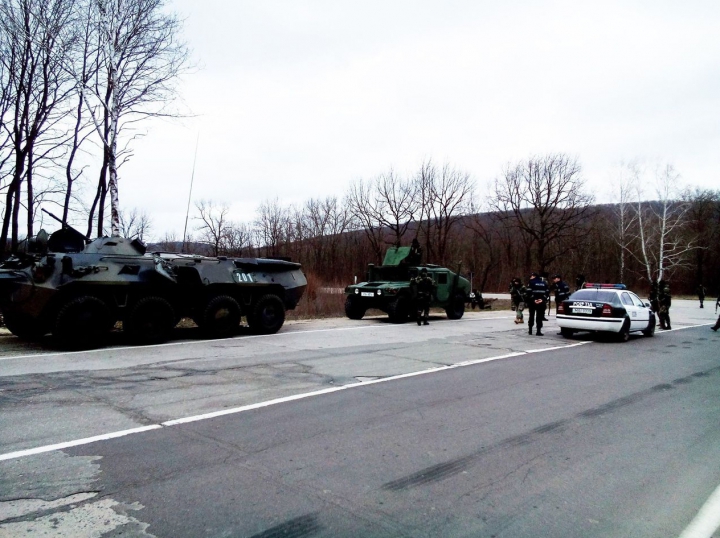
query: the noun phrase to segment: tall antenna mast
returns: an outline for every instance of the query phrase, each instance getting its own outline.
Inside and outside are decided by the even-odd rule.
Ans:
[[[187,228],[191,201],[194,178],[196,163],[199,141],[199,132],[197,137],[191,177],[189,193],[187,206],[185,223],[183,236],[183,240],[181,252],[184,253],[186,252],[186,246]]]

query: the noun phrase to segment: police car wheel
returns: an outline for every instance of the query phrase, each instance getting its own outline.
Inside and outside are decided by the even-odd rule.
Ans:
[[[627,342],[630,337],[630,322],[629,318],[625,318],[619,333],[618,333],[617,337],[620,342]]]
[[[561,335],[565,338],[570,338],[574,335],[574,330],[569,328],[562,328],[560,329]]]

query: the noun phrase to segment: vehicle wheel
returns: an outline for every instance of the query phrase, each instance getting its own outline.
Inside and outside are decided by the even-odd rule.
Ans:
[[[464,314],[466,302],[465,298],[463,294],[456,294],[452,299],[450,303],[446,308],[446,314],[449,319],[456,320],[462,318]]]
[[[69,301],[60,308],[56,317],[53,329],[53,336],[62,346],[77,349],[85,349],[99,346],[112,327],[113,323],[108,306],[101,300],[92,296],[80,296]]]
[[[5,325],[10,332],[19,338],[26,340],[37,340],[48,332],[46,324],[42,321],[21,313],[4,312],[3,317]]]
[[[654,313],[650,318],[649,322],[648,327],[644,330],[642,332],[646,337],[650,337],[654,336],[656,328],[656,319]]]
[[[358,320],[362,319],[366,312],[366,310],[355,296],[349,295],[345,302],[345,311],[346,315],[349,319]]]
[[[387,308],[388,317],[392,323],[404,323],[408,320],[410,308],[410,301],[404,297],[398,297],[388,303]]]
[[[198,324],[202,331],[208,336],[215,338],[231,336],[238,331],[239,326],[242,315],[240,304],[233,297],[226,295],[219,295],[211,299],[207,304],[203,311]]]
[[[560,331],[562,336],[566,338],[571,338],[573,335],[575,331],[573,329],[567,328],[561,328]]]
[[[133,341],[143,344],[159,343],[168,340],[176,322],[176,316],[172,306],[165,298],[151,296],[140,299],[132,308],[123,325],[124,330]]]
[[[629,318],[626,318],[623,323],[620,331],[617,336],[617,337],[620,342],[628,342],[630,335],[630,322]]]
[[[248,317],[248,323],[250,327],[255,333],[262,334],[272,334],[277,332],[283,326],[285,319],[285,307],[283,302],[278,296],[269,294],[262,297],[253,305],[251,313]]]

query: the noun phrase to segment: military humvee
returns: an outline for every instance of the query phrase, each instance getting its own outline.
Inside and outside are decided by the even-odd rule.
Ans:
[[[431,307],[444,308],[449,319],[461,319],[465,310],[466,298],[470,292],[470,282],[451,270],[432,264],[417,265],[408,263],[407,259],[410,254],[410,247],[395,247],[388,249],[382,266],[368,265],[367,281],[347,286],[346,290],[345,313],[349,319],[362,319],[368,309],[373,308],[386,312],[392,322],[403,323],[415,314],[410,280],[418,275],[422,268],[426,268],[429,276],[433,279],[436,285],[436,293],[431,302]]]
[[[119,320],[124,330],[136,343],[151,343],[164,341],[181,318],[191,317],[206,335],[213,337],[229,336],[238,330],[242,315],[246,316],[249,327],[256,333],[274,333],[283,326],[286,309],[295,309],[306,287],[306,280],[299,264],[275,259],[208,257],[169,253],[146,253],[143,243],[118,237],[103,237],[86,244],[82,234],[65,225],[49,237],[43,231],[30,245],[29,252],[19,254],[0,264],[0,306],[7,329],[21,338],[35,338],[50,333],[64,346],[91,347],[97,345]]]

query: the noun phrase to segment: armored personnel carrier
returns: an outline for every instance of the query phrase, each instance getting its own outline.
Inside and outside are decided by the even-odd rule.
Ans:
[[[393,323],[402,323],[415,315],[411,285],[411,279],[417,276],[422,268],[426,268],[429,276],[433,279],[436,285],[436,292],[431,301],[431,307],[444,308],[449,319],[459,319],[464,315],[466,299],[470,293],[471,282],[452,271],[436,265],[408,263],[408,257],[413,263],[410,247],[394,247],[387,250],[382,266],[368,265],[367,281],[345,287],[346,300],[345,305],[345,312],[348,318],[357,320],[362,319],[368,309],[372,308],[381,310],[387,313]]]
[[[14,256],[0,265],[0,306],[7,328],[21,338],[36,338],[51,332],[60,344],[71,347],[92,347],[98,345],[117,322],[121,320],[124,331],[137,343],[151,343],[164,341],[181,318],[191,317],[208,337],[224,337],[236,333],[243,315],[255,333],[274,333],[283,326],[286,311],[296,307],[307,285],[299,264],[276,259],[208,257],[169,253],[147,253],[144,245],[136,240],[102,237],[86,244],[82,234],[65,225],[48,237],[43,231],[29,243],[28,252]]]

